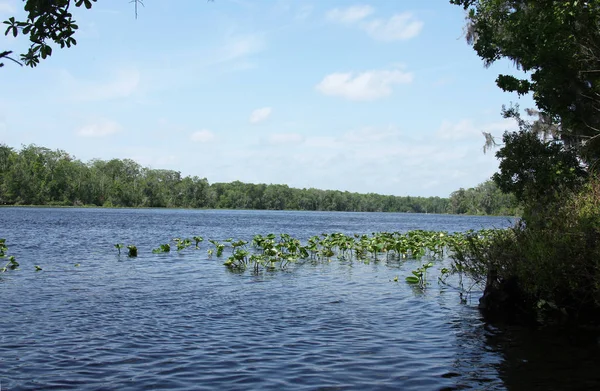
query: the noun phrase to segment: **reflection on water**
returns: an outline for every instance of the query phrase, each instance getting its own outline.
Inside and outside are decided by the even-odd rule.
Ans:
[[[22,265],[21,270],[0,276],[0,293],[3,305],[0,320],[0,379],[3,390],[84,389],[196,389],[393,390],[521,390],[600,389],[597,372],[598,346],[595,335],[579,335],[576,340],[549,332],[485,326],[473,302],[462,306],[456,291],[433,284],[423,293],[393,279],[407,274],[419,263],[375,262],[368,265],[350,261],[299,265],[291,271],[258,275],[228,273],[219,260],[207,258],[205,250],[174,254],[152,254],[150,249],[175,237],[200,235],[221,240],[228,237],[250,239],[255,233],[285,232],[302,239],[323,232],[365,233],[414,229],[465,230],[510,224],[507,218],[361,213],[68,209],[28,209],[0,208],[7,245]],[[113,244],[117,242],[136,244],[141,253],[136,260],[117,256]],[[32,265],[40,263],[45,271],[36,273]]]
[[[519,328],[509,328],[505,327],[494,331],[488,338],[488,344],[502,354],[502,362],[499,368],[499,375],[508,390],[600,390],[600,352],[597,332],[559,332],[555,330],[531,330]]]

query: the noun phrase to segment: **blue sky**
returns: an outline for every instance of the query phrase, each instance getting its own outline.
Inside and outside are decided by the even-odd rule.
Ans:
[[[420,196],[446,196],[461,187],[472,187],[489,178],[499,167],[493,153],[483,154],[483,130],[499,135],[516,126],[500,116],[501,104],[519,103],[522,108],[533,107],[532,99],[500,91],[493,82],[499,73],[516,74],[512,64],[504,60],[487,69],[463,37],[464,11],[445,0],[362,1],[322,0],[214,0],[146,1],[136,21],[132,4],[127,0],[99,0],[91,10],[77,9],[74,13],[80,29],[76,35],[78,44],[70,49],[55,49],[52,56],[33,69],[7,63],[0,73],[0,142],[15,148],[32,143],[53,149],[62,149],[84,161],[92,159],[132,158],[144,166],[180,171],[184,175],[206,177],[211,183],[234,181],[287,184],[292,187],[347,190],[352,192]],[[21,0],[0,0],[0,19],[23,15]],[[1,37],[0,49],[24,52],[28,44],[24,38]]]

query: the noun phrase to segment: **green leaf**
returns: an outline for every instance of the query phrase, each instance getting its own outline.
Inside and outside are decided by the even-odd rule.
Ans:
[[[413,276],[410,276],[406,277],[406,282],[410,283],[411,284],[416,284],[420,283],[420,279],[417,277]]]

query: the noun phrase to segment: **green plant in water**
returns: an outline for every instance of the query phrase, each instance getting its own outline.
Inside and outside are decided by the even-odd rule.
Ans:
[[[188,238],[184,239],[179,238],[175,238],[172,240],[176,243],[176,247],[177,251],[180,251],[190,246],[192,242],[191,243],[191,239]]]
[[[222,244],[215,240],[210,239],[209,242],[213,244],[215,247],[216,251],[216,255],[217,257],[221,257],[223,253],[225,246],[226,245]],[[232,240],[230,239],[225,240],[231,242]]]
[[[170,246],[167,242],[166,244],[162,244],[157,248],[152,250],[153,253],[165,253],[170,252],[171,247]]]
[[[194,236],[193,239],[195,242],[195,248],[198,249],[199,249],[199,244],[204,240],[203,237],[199,236]]]
[[[5,265],[5,266],[0,269],[0,272],[4,273],[8,270],[14,270],[18,268],[19,264],[16,260],[14,256],[8,256],[8,261]],[[8,248],[6,245],[6,240],[4,239],[0,239],[0,258],[5,258],[7,255]]]
[[[36,265],[34,265],[36,273],[38,271],[42,271],[42,268],[40,266]]]
[[[121,249],[125,247],[123,246],[125,245],[118,243],[114,245],[115,249],[116,247],[118,251],[118,255],[121,255]]]
[[[415,270],[412,271],[413,276],[407,276],[406,281],[410,284],[418,284],[420,288],[424,288],[426,284],[427,269],[431,268],[433,265],[432,261],[428,263],[423,265]]]
[[[8,270],[15,270],[18,268],[19,264],[16,260],[14,256],[9,256],[8,259],[8,261],[2,269],[0,269],[0,272],[4,273],[5,272]]]
[[[128,257],[137,257],[138,253],[138,250],[136,246],[132,245],[128,245],[127,247],[128,251]]]

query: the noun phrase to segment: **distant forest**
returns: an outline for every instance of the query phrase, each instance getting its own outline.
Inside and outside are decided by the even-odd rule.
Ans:
[[[27,205],[188,208],[284,210],[386,212],[515,215],[520,212],[514,196],[502,193],[492,181],[487,181],[474,188],[456,190],[449,198],[398,196],[354,193],[334,190],[298,189],[278,184],[255,184],[238,182],[209,184],[208,179],[195,176],[182,177],[178,171],[147,168],[130,159],[95,160],[85,163],[60,150],[54,150],[34,145],[24,146],[18,151],[0,143],[0,205]]]

